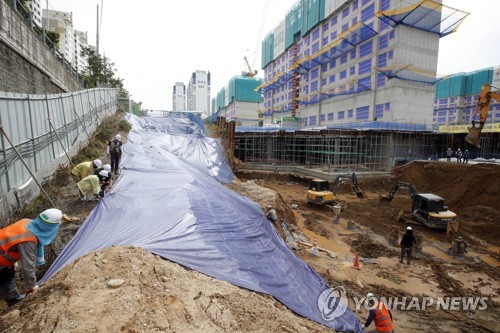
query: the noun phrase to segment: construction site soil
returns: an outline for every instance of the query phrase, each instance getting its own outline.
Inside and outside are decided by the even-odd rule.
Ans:
[[[324,206],[308,206],[306,202],[307,181],[302,178],[274,173],[237,173],[238,179],[227,187],[257,202],[264,209],[271,204],[276,208],[279,218],[286,220],[288,227],[276,223],[277,232],[285,239],[285,230],[298,237],[294,252],[320,274],[331,287],[343,286],[347,291],[350,306],[363,323],[368,313],[364,308],[357,309],[352,297],[362,297],[369,291],[384,297],[398,297],[406,307],[412,296],[437,298],[447,296],[486,297],[487,308],[472,310],[443,310],[434,305],[423,309],[416,308],[406,311],[396,308],[392,309],[398,333],[429,332],[498,332],[500,287],[499,282],[500,166],[491,164],[461,165],[439,162],[412,162],[401,169],[397,179],[415,184],[420,192],[431,192],[444,197],[450,209],[458,214],[459,233],[468,243],[468,253],[461,258],[446,253],[451,245],[445,231],[434,230],[418,224],[412,224],[416,234],[423,238],[422,253],[416,253],[412,265],[399,264],[399,247],[390,245],[386,237],[396,225],[401,238],[406,225],[398,220],[400,210],[409,210],[411,198],[408,193],[398,193],[390,206],[379,204],[379,195],[387,193],[394,181],[393,177],[359,178],[365,198],[359,198],[351,192],[349,184],[341,184],[337,198],[343,208],[339,224],[332,223],[332,210]],[[273,332],[333,332],[326,327],[296,315],[272,297],[243,289],[190,270],[138,248],[114,247],[88,254],[62,269],[35,293],[9,309],[0,303],[0,332]],[[61,170],[53,181],[59,189],[55,202],[72,220],[63,224],[54,244],[49,249],[49,264],[59,254],[97,203],[78,201],[75,184],[71,181],[68,170]],[[352,268],[356,251],[360,257],[360,270]],[[321,251],[312,253],[309,246],[315,238]]]

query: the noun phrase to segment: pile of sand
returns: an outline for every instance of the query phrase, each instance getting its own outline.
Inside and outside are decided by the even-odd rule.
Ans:
[[[89,254],[64,268],[39,289],[37,293],[13,307],[7,312],[0,313],[0,331],[6,332],[215,332],[333,332],[322,325],[297,316],[272,297],[243,289],[188,269],[154,255],[142,249],[130,247],[113,247],[102,251]]]

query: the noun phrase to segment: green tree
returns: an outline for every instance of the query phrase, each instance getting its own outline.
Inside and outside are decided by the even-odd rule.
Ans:
[[[82,71],[83,76],[91,88],[99,86],[106,86],[118,88],[120,97],[128,97],[129,93],[124,87],[122,79],[116,76],[116,71],[114,67],[114,63],[110,61],[110,59],[104,56],[104,57],[96,53],[94,49],[90,47],[87,47],[82,50],[80,55],[86,59],[87,59],[87,65]]]
[[[45,30],[45,33],[48,39],[53,43],[56,48],[59,48],[60,36],[61,35],[57,32]]]

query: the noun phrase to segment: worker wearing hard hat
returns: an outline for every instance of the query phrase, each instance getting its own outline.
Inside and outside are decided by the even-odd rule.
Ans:
[[[392,314],[388,308],[386,304],[378,300],[373,293],[368,293],[366,297],[368,304],[370,308],[368,317],[366,321],[362,326],[363,329],[367,328],[374,321],[375,326],[374,330],[369,331],[369,333],[394,333],[395,326],[393,320]]]
[[[101,170],[98,175],[90,175],[81,180],[77,185],[79,192],[80,200],[85,201],[91,201],[94,199],[99,200],[103,195],[102,191],[101,186],[109,181],[109,172],[105,170]]]
[[[109,141],[108,145],[107,146],[107,153],[110,157],[111,161],[111,172],[117,174],[119,174],[119,164],[122,153],[122,147],[121,136],[120,134],[116,134],[113,140]]]
[[[71,172],[71,176],[74,180],[77,183],[87,176],[93,173],[94,170],[101,167],[102,163],[100,159],[96,159],[92,161],[81,162],[73,168]]]
[[[416,245],[416,237],[414,236],[412,228],[409,225],[406,230],[406,232],[403,236],[400,243],[401,249],[401,254],[400,263],[404,263],[403,262],[405,255],[406,252],[407,254],[407,264],[409,265],[411,264],[412,254],[412,248],[415,243]]]
[[[104,186],[108,189],[111,189],[113,181],[112,180],[111,165],[109,164],[104,164],[99,168],[94,170],[93,174],[97,176],[99,176],[101,172],[102,171],[104,170],[108,172],[108,175],[106,180],[106,184],[102,186],[100,187],[103,188],[103,186]]]
[[[267,219],[272,222],[275,223],[277,220],[277,214],[275,210],[272,206],[268,206],[268,211],[266,215]]]
[[[30,292],[34,293],[38,288],[36,281],[36,266],[45,264],[44,253],[44,247],[52,242],[55,238],[62,219],[62,212],[58,209],[51,208],[44,211],[36,218],[32,220],[28,219],[23,219],[8,226],[0,229],[0,299],[3,299],[10,306],[16,303],[25,297],[25,294],[20,294],[15,283],[15,271],[19,260],[22,269],[24,280]]]

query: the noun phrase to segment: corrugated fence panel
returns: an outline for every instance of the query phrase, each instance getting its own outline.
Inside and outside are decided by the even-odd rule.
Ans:
[[[0,200],[4,201],[13,188],[20,190],[29,185],[31,174],[8,142],[7,137],[11,140],[32,172],[42,170],[42,174],[35,176],[44,179],[55,171],[58,163],[67,162],[66,153],[71,149],[74,155],[78,150],[78,143],[89,139],[86,135],[79,139],[80,134],[90,127],[98,125],[106,115],[116,111],[117,99],[117,89],[99,88],[72,93],[49,95],[30,95],[14,93],[0,92],[0,122],[5,132],[0,141]],[[29,195],[27,189],[24,194]],[[50,126],[49,117],[53,127]],[[78,120],[77,114],[82,120]]]

